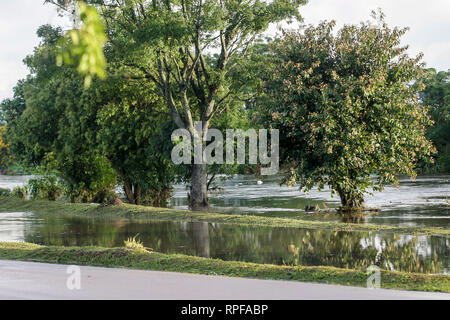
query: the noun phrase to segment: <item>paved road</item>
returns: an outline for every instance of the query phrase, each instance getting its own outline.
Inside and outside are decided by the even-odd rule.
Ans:
[[[145,271],[92,267],[80,267],[80,282],[81,288],[69,290],[67,286],[68,278],[72,280],[76,274],[73,270],[68,274],[68,266],[64,265],[23,262],[0,260],[0,299],[195,299],[230,299],[234,300],[245,299],[257,300],[262,299],[450,299],[450,294],[426,293],[378,289],[374,289],[295,282],[236,278],[167,272]],[[76,280],[68,282],[73,286],[77,286]]]

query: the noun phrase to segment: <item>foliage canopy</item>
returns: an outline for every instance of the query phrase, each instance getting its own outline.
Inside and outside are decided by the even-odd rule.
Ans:
[[[347,25],[335,33],[335,22],[325,22],[315,27],[310,25],[300,32],[285,32],[284,37],[273,43],[270,49],[272,64],[264,69],[264,98],[259,101],[258,109],[260,117],[266,125],[280,129],[280,142],[282,156],[291,166],[288,184],[298,183],[301,188],[307,191],[317,184],[321,188],[327,185],[338,194],[344,208],[360,207],[364,200],[364,193],[371,189],[380,191],[386,183],[398,183],[398,174],[406,174],[414,178],[416,174],[415,167],[419,161],[430,161],[430,155],[436,150],[425,136],[425,130],[431,123],[427,108],[418,102],[418,87],[410,85],[421,76],[421,56],[411,58],[405,52],[407,48],[400,46],[400,39],[407,29],[389,28],[380,13],[375,23],[365,22],[358,25]]]

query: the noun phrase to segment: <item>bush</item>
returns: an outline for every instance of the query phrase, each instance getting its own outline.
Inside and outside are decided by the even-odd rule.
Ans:
[[[62,157],[55,161],[53,169],[57,171],[59,176],[64,179],[67,185],[67,195],[71,202],[92,202],[98,193],[104,193],[105,190],[110,190],[117,184],[116,175],[109,162],[106,158],[94,155],[79,154],[81,155],[74,156],[70,155],[66,157]]]
[[[167,206],[168,199],[169,199],[172,193],[172,189],[168,188],[161,188],[163,189],[149,190],[144,191],[146,192],[141,192],[140,206],[141,205],[152,206],[163,207]]]
[[[23,187],[18,186],[14,188],[11,195],[14,197],[21,198],[19,199],[24,199],[26,198],[28,194],[28,190],[27,186],[21,186]]]
[[[115,192],[109,189],[104,189],[106,190],[102,190],[96,193],[92,199],[92,202],[99,203],[107,203],[111,200],[117,198],[117,196]]]
[[[30,199],[38,199],[54,201],[58,199],[64,192],[65,188],[64,184],[54,175],[44,175],[44,176],[31,179],[28,182],[28,189],[30,193]]]

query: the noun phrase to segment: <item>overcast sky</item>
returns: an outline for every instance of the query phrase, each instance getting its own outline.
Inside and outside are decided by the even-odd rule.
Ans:
[[[309,0],[309,4],[302,8],[301,11],[306,23],[316,24],[322,20],[336,20],[340,25],[359,22],[369,18],[371,10],[378,8],[382,9],[390,26],[410,27],[410,32],[404,37],[404,43],[410,45],[410,54],[415,55],[420,52],[424,52],[424,60],[428,66],[441,70],[450,69],[450,0]],[[0,100],[5,98],[12,97],[12,88],[18,80],[25,77],[28,72],[22,62],[23,58],[28,54],[32,53],[34,47],[38,45],[36,31],[39,26],[47,23],[60,24],[64,22],[58,17],[53,5],[43,5],[44,0],[0,0],[0,41],[2,45],[0,51]]]

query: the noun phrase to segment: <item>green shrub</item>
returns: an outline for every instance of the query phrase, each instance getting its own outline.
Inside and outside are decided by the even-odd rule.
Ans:
[[[98,191],[88,190],[82,187],[74,189],[69,187],[66,191],[66,194],[72,203],[86,203],[90,202],[99,203],[107,203],[108,201],[117,197],[116,193],[109,188],[103,189]]]
[[[96,193],[92,199],[92,202],[99,203],[107,203],[111,200],[117,198],[117,196],[115,192],[109,189],[104,189],[106,190],[102,190]]]
[[[18,186],[14,188],[11,194],[14,197],[21,198],[19,199],[24,199],[26,198],[28,194],[28,190],[27,186]]]
[[[38,199],[54,201],[58,199],[64,193],[65,187],[59,178],[54,175],[45,175],[43,176],[34,178],[29,180],[27,187],[29,191],[31,199]]]

